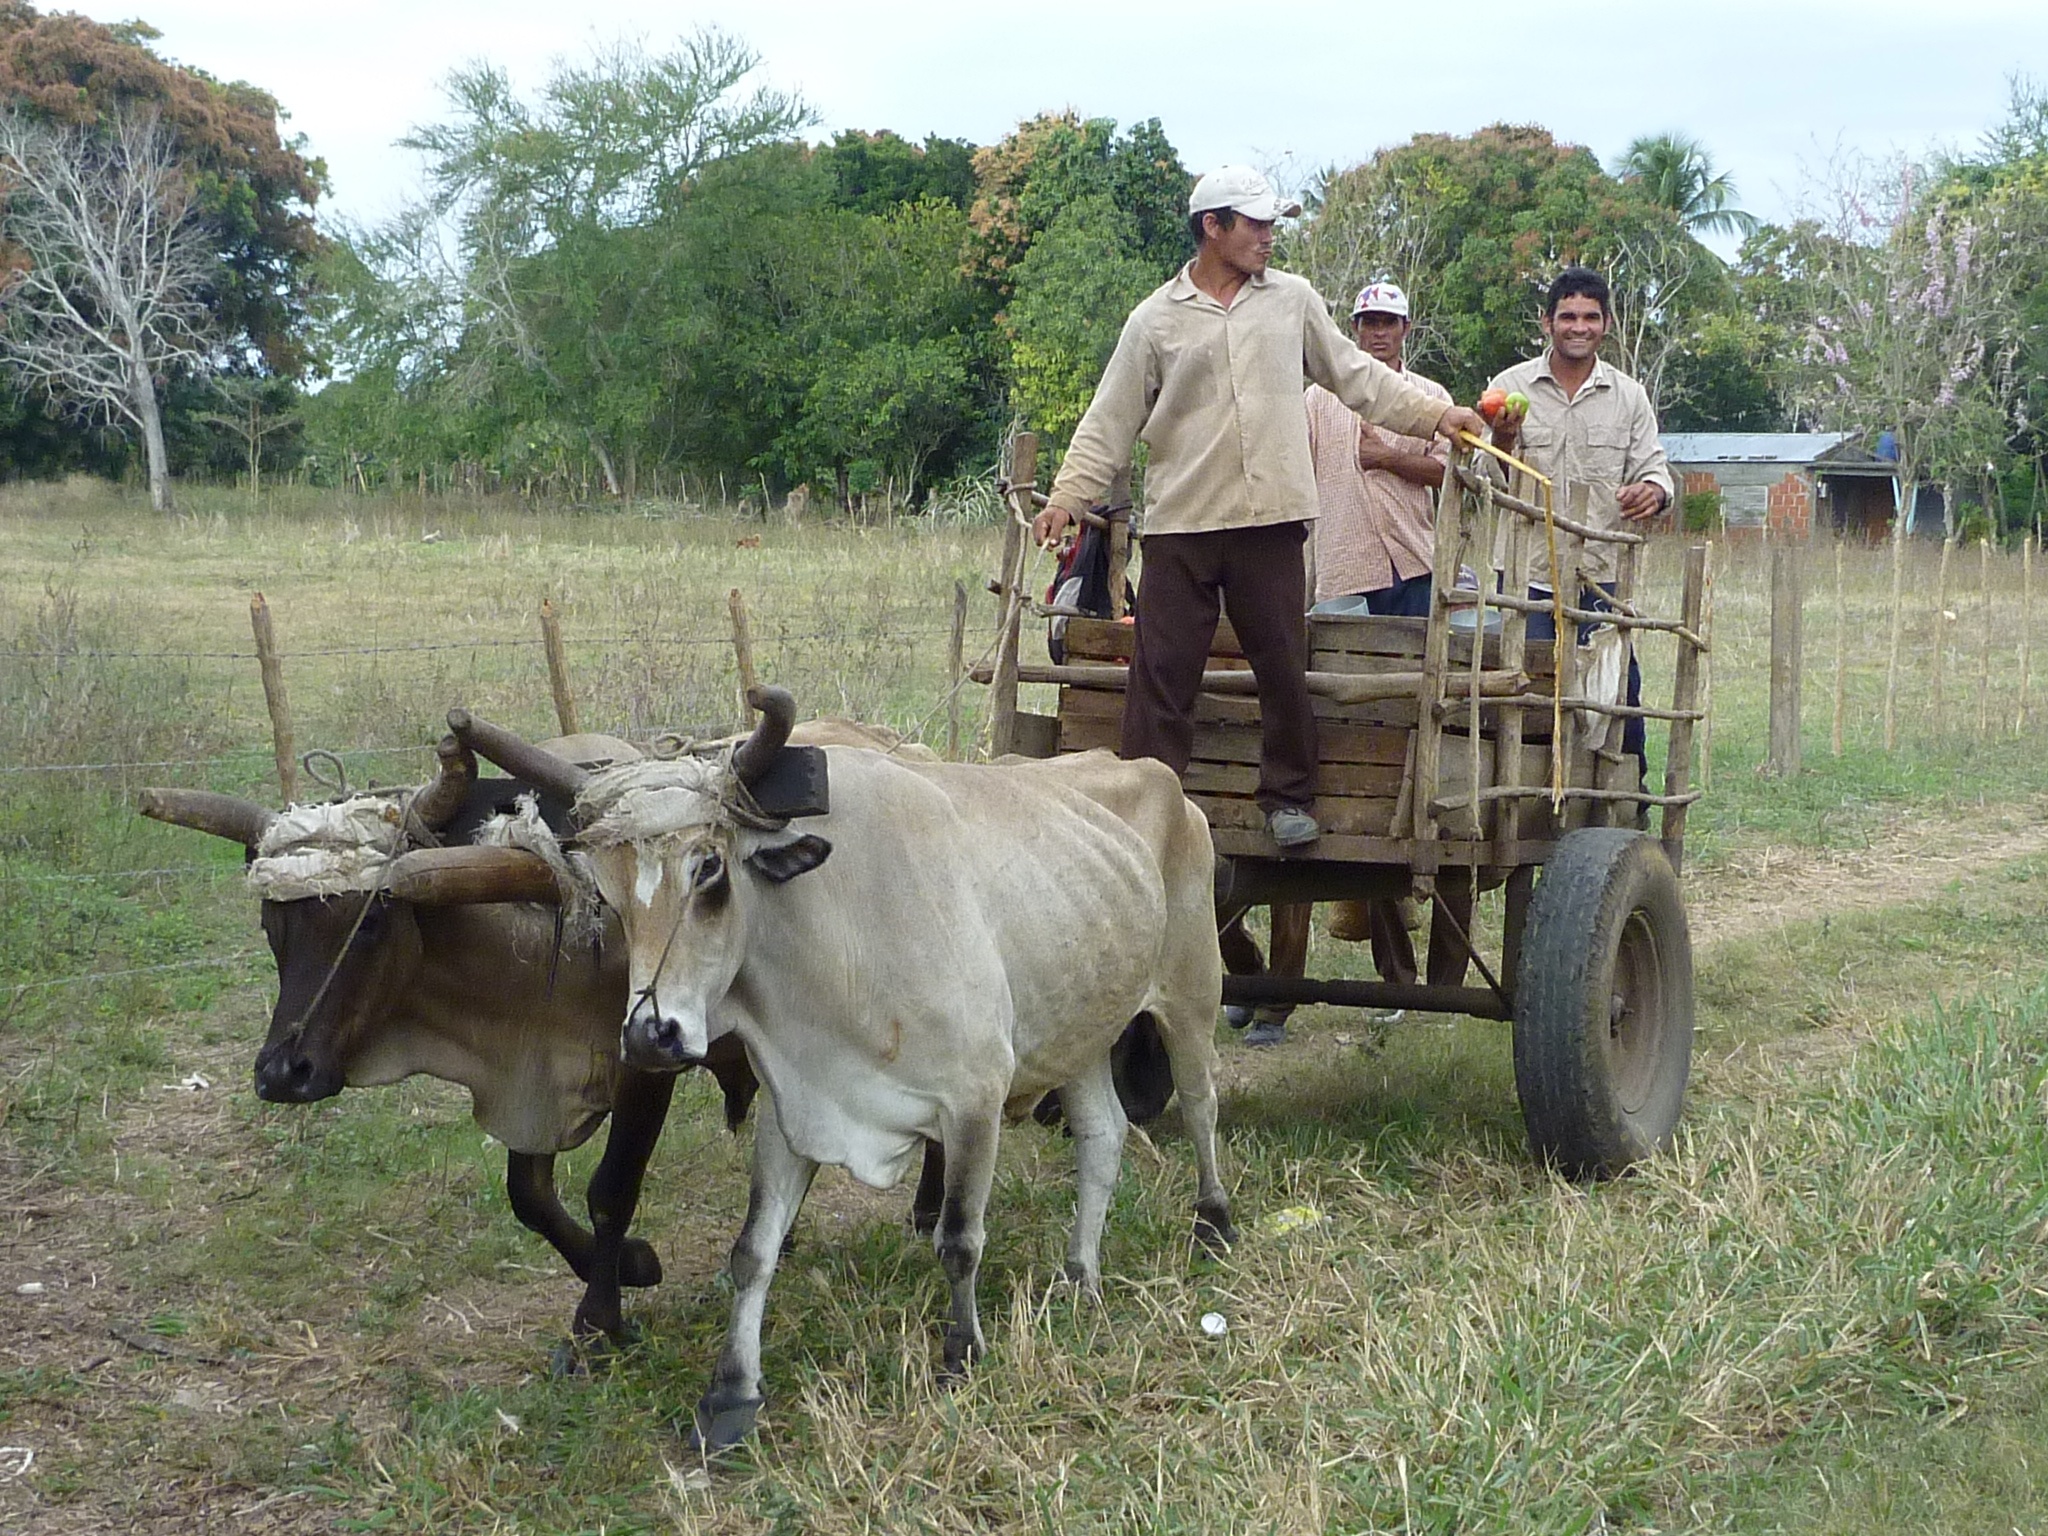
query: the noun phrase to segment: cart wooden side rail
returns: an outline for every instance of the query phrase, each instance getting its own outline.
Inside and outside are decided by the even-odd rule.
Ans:
[[[1650,614],[1641,594],[1645,534],[1593,526],[1586,487],[1551,487],[1521,474],[1508,483],[1460,451],[1438,497],[1431,611],[1426,620],[1325,612],[1308,616],[1308,687],[1319,730],[1318,843],[1290,857],[1269,841],[1256,795],[1262,744],[1255,683],[1227,621],[1219,625],[1194,709],[1195,739],[1183,786],[1208,819],[1219,858],[1217,905],[1220,925],[1263,903],[1440,895],[1437,931],[1456,937],[1455,965],[1431,964],[1431,980],[1322,980],[1261,975],[1226,977],[1226,999],[1446,1011],[1513,1020],[1522,1108],[1538,1153],[1574,1173],[1614,1172],[1669,1139],[1689,1069],[1692,1007],[1690,956],[1678,883],[1687,811],[1700,797],[1690,779],[1705,632],[1706,548],[1685,550],[1678,614]],[[1128,621],[1068,618],[1063,665],[1020,664],[1016,630],[1025,606],[1012,574],[996,663],[971,675],[992,685],[993,744],[1036,755],[1117,746],[1135,631]],[[1643,635],[1670,636],[1676,649],[1669,702],[1628,703],[1617,681]],[[1492,966],[1467,933],[1474,893],[1505,886],[1502,950]],[[1663,783],[1652,789],[1621,737],[1632,722],[1667,730]],[[1018,713],[1014,703],[1019,683],[1057,686],[1057,714]],[[1582,578],[1593,545],[1611,550],[1612,590],[1595,593]],[[1529,637],[1531,614],[1547,614],[1562,643]],[[1031,506],[1021,471],[1010,480],[1018,524]],[[1654,809],[1659,818],[1656,841],[1637,831]],[[1006,547],[1006,573],[1018,570],[1014,544]],[[1486,985],[1464,985],[1470,961]]]

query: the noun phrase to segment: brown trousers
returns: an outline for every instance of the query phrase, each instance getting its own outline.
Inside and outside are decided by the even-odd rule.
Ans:
[[[1127,683],[1120,753],[1124,759],[1154,757],[1184,775],[1191,755],[1194,734],[1193,709],[1221,610],[1228,618],[1256,677],[1262,727],[1262,761],[1256,799],[1264,810],[1284,805],[1308,808],[1314,800],[1318,747],[1315,721],[1306,684],[1307,642],[1303,544],[1310,526],[1304,521],[1197,533],[1148,535],[1144,540],[1135,649]]]

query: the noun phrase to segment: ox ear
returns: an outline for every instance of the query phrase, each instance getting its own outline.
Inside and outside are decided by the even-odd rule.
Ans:
[[[747,856],[746,863],[756,872],[773,883],[780,884],[819,867],[831,853],[833,845],[827,840],[814,834],[805,834],[788,841],[763,845]]]

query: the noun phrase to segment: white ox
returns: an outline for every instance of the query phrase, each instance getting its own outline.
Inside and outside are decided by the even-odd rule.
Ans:
[[[518,738],[455,710],[449,724],[476,751],[575,800],[579,836],[604,897],[625,923],[632,996],[622,1038],[628,1062],[676,1069],[700,1059],[713,1040],[736,1031],[771,1099],[757,1126],[749,1210],[729,1263],[736,1294],[727,1341],[695,1417],[695,1443],[717,1449],[747,1434],[761,1403],[760,1326],[779,1250],[819,1164],[839,1165],[876,1188],[897,1184],[925,1138],[943,1145],[946,1174],[934,1245],[952,1291],[944,1370],[957,1375],[984,1346],[974,1295],[1000,1126],[1056,1087],[1077,1146],[1078,1192],[1067,1274],[1087,1291],[1099,1286],[1099,1242],[1127,1124],[1111,1080],[1110,1048],[1134,1017],[1151,1015],[1165,1046],[1199,1168],[1197,1235],[1214,1244],[1234,1237],[1216,1156],[1213,1029],[1222,981],[1212,908],[1213,848],[1206,823],[1165,766],[1092,753],[1040,762],[964,765],[829,748],[830,811],[793,828],[759,811],[749,795],[789,736],[795,706],[779,688],[752,694],[765,719],[731,756],[585,773],[537,758]]]

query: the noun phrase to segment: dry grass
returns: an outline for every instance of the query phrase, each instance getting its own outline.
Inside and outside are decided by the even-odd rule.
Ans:
[[[1737,551],[1718,580],[1716,787],[1699,814],[1693,898],[1716,942],[1702,957],[1703,1059],[1687,1131],[1673,1155],[1623,1183],[1587,1191],[1553,1181],[1525,1159],[1502,1033],[1473,1021],[1413,1020],[1376,1050],[1336,1042],[1350,1016],[1304,1012],[1295,1047],[1253,1058],[1226,1039],[1225,1153],[1248,1236],[1224,1262],[1193,1252],[1186,1213],[1191,1158],[1170,1124],[1131,1152],[1111,1220],[1099,1308],[1055,1284],[1072,1186],[1065,1143],[1030,1126],[1006,1139],[984,1295],[994,1350],[968,1386],[945,1393],[930,1376],[943,1290],[928,1252],[901,1230],[905,1200],[822,1179],[771,1301],[763,1435],[724,1467],[690,1464],[677,1436],[724,1326],[716,1268],[744,1202],[744,1149],[721,1136],[704,1089],[687,1089],[658,1158],[644,1220],[669,1278],[634,1306],[646,1339],[608,1373],[557,1381],[543,1367],[572,1295],[554,1260],[515,1227],[460,1095],[424,1082],[295,1111],[256,1105],[241,1084],[268,999],[267,961],[0,993],[0,1441],[37,1449],[31,1473],[0,1480],[0,1527],[42,1530],[1323,1531],[2005,1529],[2041,1514],[2048,1491],[2007,1464],[2043,1439],[2009,1384],[2041,1374],[2048,1025],[2035,735],[1933,725],[1930,673],[1915,672],[1901,752],[1872,752],[1889,579],[1882,554],[1851,561],[1854,728],[1839,764],[1825,750],[1831,634],[1815,565],[1809,576],[1807,777],[1789,786],[1761,780],[1763,589],[1754,552]],[[0,986],[228,953],[256,942],[226,854],[127,814],[126,791],[162,779],[261,791],[269,749],[246,623],[251,590],[276,607],[302,743],[353,749],[352,772],[418,774],[445,708],[460,701],[532,731],[550,724],[534,612],[543,593],[561,600],[587,724],[641,733],[733,718],[725,592],[746,591],[763,668],[802,698],[939,739],[952,583],[973,593],[971,657],[991,627],[991,530],[806,528],[341,499],[250,514],[231,496],[170,523],[76,490],[11,490],[0,501],[0,768],[198,757],[186,767],[0,777]],[[1999,563],[1994,631],[2012,646],[2016,589]],[[1938,1498],[1944,1464],[1993,1504]],[[1298,1205],[1322,1218],[1283,1234],[1268,1219]],[[1885,1481],[1912,1466],[1930,1469],[1923,1495]]]

